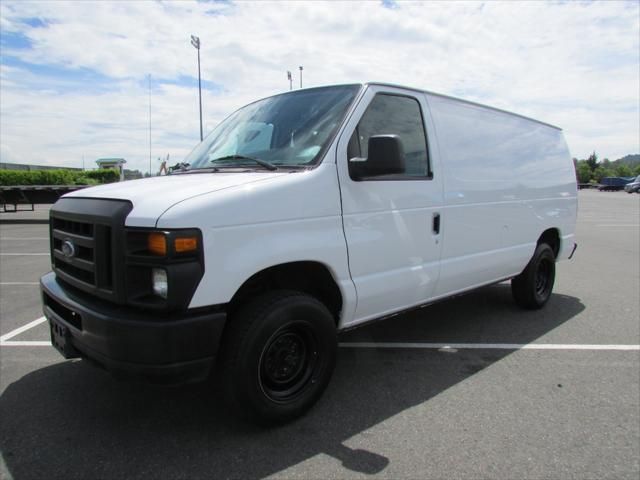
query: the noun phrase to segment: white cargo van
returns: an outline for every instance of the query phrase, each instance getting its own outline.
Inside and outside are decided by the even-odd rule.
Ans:
[[[373,83],[298,90],[260,100],[233,113],[184,159],[189,166],[171,175],[89,188],[63,196],[50,210],[52,272],[41,278],[44,312],[51,324],[52,342],[66,358],[83,357],[117,374],[125,373],[173,383],[206,379],[216,366],[224,394],[251,417],[264,421],[284,421],[302,414],[317,400],[329,382],[336,358],[336,332],[485,285],[510,279],[515,302],[526,308],[541,308],[551,296],[556,262],[573,254],[577,204],[576,181],[572,161],[560,129],[532,119],[458,99],[404,87]]]

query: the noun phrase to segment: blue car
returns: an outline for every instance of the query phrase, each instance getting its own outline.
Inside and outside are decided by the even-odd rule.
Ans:
[[[628,193],[640,193],[640,175],[638,175],[632,182],[628,183],[624,186],[624,190]]]

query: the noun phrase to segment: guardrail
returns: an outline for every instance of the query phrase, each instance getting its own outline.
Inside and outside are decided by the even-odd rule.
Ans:
[[[34,204],[43,204],[54,203],[64,194],[81,189],[87,188],[87,185],[19,185],[17,186],[0,186],[0,201],[4,212],[30,211],[34,211]],[[31,208],[19,208],[19,206],[25,206]],[[6,207],[13,206],[13,209]]]

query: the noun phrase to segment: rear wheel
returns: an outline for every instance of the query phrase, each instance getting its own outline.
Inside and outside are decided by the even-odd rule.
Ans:
[[[538,309],[543,307],[549,299],[551,295],[555,279],[555,256],[551,247],[545,243],[538,245],[532,258],[522,273],[511,280],[512,294],[517,304],[522,307],[528,309]]]
[[[327,386],[334,368],[337,344],[334,320],[326,307],[316,299],[303,293],[288,291],[271,292],[252,301],[232,318],[224,337],[221,364],[223,382],[227,399],[231,406],[258,423],[282,423],[297,417],[307,411],[319,398]]]

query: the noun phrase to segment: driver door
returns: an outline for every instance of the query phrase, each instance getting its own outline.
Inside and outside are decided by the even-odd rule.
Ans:
[[[342,199],[344,231],[348,247],[350,273],[357,292],[357,308],[350,325],[424,303],[431,298],[438,279],[441,249],[440,214],[442,203],[442,180],[428,134],[433,128],[424,94],[391,87],[369,86],[348,122],[338,142],[337,163]],[[368,138],[374,135],[397,135],[404,150],[404,172],[363,178],[354,175],[354,163],[348,161],[356,156],[361,162],[368,156]]]

